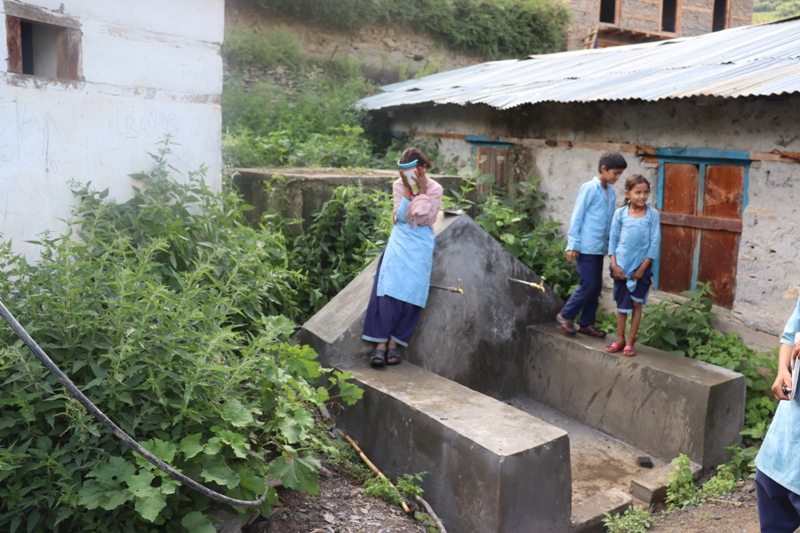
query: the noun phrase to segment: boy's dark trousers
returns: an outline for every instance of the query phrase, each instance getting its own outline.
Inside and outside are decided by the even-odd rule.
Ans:
[[[599,298],[602,288],[602,280],[604,256],[598,255],[580,254],[575,260],[576,267],[580,282],[578,287],[565,304],[560,313],[564,319],[571,321],[580,313],[579,325],[583,328],[594,324],[599,302]]]
[[[800,495],[789,490],[774,481],[757,469],[755,480],[760,525],[762,533],[793,533],[800,525]]]

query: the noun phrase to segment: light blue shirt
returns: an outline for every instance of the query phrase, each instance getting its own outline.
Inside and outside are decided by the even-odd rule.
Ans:
[[[393,228],[384,253],[377,285],[377,296],[387,296],[421,307],[426,305],[429,289],[433,253],[435,242],[433,230],[430,226],[418,225],[414,229],[408,224],[405,216],[410,200],[403,197],[396,213],[397,220]]]
[[[607,250],[611,220],[615,209],[616,195],[612,186],[602,187],[602,183],[598,177],[595,177],[581,186],[572,214],[568,236],[567,250],[575,250],[582,254],[599,255],[605,255]]]
[[[800,455],[798,451],[800,444],[800,395],[795,400],[787,401],[780,401],[769,429],[756,458],[757,468],[780,485],[795,493],[800,494]],[[794,347],[794,337],[796,332],[800,331],[800,300],[798,300],[795,310],[787,322],[780,342]],[[800,385],[793,383],[793,387]]]
[[[627,284],[629,290],[633,293],[638,282],[630,278],[648,257],[655,263],[659,253],[661,233],[660,228],[660,216],[657,210],[647,204],[645,216],[638,218],[629,216],[629,206],[626,205],[616,210],[611,223],[608,250],[608,255],[616,255],[616,264],[625,274],[628,279]]]

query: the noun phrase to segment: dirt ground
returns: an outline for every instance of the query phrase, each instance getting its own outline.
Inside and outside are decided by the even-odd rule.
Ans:
[[[425,533],[427,528],[423,524],[406,515],[402,510],[377,499],[364,495],[358,483],[344,474],[333,472],[321,478],[319,496],[313,496],[290,490],[280,490],[281,505],[275,508],[270,518],[260,518],[244,529],[244,533]],[[655,512],[656,522],[650,531],[654,533],[759,533],[759,527],[754,482],[748,481],[740,484],[737,490],[700,506],[670,513]]]
[[[422,523],[405,514],[400,508],[387,504],[381,500],[364,495],[361,486],[350,477],[340,473],[325,471],[320,480],[319,496],[315,496],[284,489],[279,490],[281,506],[274,508],[270,519],[260,518],[244,529],[244,533],[426,533],[426,528]]]
[[[754,482],[750,480],[741,484],[737,490],[731,493],[697,507],[688,508],[682,511],[663,514],[656,513],[656,524],[649,530],[654,533],[759,533],[759,526]]]

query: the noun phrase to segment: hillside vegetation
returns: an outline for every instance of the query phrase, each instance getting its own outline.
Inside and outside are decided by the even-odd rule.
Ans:
[[[775,21],[797,16],[800,16],[800,0],[755,0],[754,6],[753,23],[759,23]]]
[[[563,3],[551,0],[410,0],[402,2],[398,0],[338,0],[334,2],[321,2],[317,0],[248,0],[251,4],[301,20],[351,32],[371,24],[381,24],[407,26],[420,33],[427,32],[454,51],[471,54],[485,54],[488,58],[514,57],[559,51],[563,48],[570,11]]]

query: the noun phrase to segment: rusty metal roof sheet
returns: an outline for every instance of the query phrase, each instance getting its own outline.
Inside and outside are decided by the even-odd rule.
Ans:
[[[484,104],[501,109],[542,102],[581,102],[636,99],[650,101],[701,96],[731,98],[747,96],[763,96],[800,92],[800,18],[773,23],[736,28],[698,36],[609,48],[530,56],[524,59],[488,62],[460,69],[384,86],[382,93],[361,100],[369,110],[424,103],[443,104]]]

